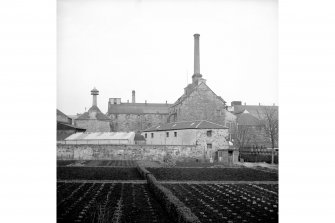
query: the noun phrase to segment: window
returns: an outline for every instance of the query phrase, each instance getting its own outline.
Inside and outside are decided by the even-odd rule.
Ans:
[[[155,137],[154,136],[154,133],[151,133],[151,138]]]
[[[177,132],[174,132],[174,137],[177,137]]]
[[[210,131],[207,131],[207,136],[210,137],[212,136],[212,130],[208,130]]]
[[[145,133],[145,138],[147,138],[147,133]]]
[[[207,144],[207,149],[212,149],[212,144],[210,143]]]
[[[169,132],[166,132],[166,137],[169,137]]]

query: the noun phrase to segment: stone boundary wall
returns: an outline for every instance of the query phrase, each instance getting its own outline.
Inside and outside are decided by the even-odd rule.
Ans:
[[[139,172],[147,181],[149,188],[156,198],[162,205],[170,216],[173,219],[178,223],[200,223],[200,221],[185,204],[178,199],[172,192],[160,184],[152,174],[147,170],[143,167],[138,165],[137,169]]]
[[[185,161],[199,159],[203,159],[203,149],[192,145],[75,145],[57,144],[57,160],[138,160],[151,161],[166,162],[167,160],[172,161]]]

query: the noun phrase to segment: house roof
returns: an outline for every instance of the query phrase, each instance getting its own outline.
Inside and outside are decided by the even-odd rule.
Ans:
[[[57,115],[59,115],[67,117],[69,116],[66,115],[58,109],[56,109],[57,111]]]
[[[97,106],[93,105],[88,111],[79,116],[76,120],[105,120],[109,120],[111,119],[104,114],[103,114]]]
[[[263,125],[263,124],[259,119],[252,115],[246,110],[244,110],[244,112],[237,114],[236,115],[237,119],[236,120],[238,124],[238,125],[242,125],[255,126]]]
[[[169,108],[172,104],[162,103],[123,103],[119,104],[109,104],[108,114],[168,114],[169,112]]]
[[[60,110],[56,109],[57,111],[57,122],[60,122],[67,123],[72,122],[68,120],[70,119],[71,121],[71,118],[70,117],[66,115],[62,112]]]
[[[177,122],[162,124],[157,126],[151,127],[143,131],[145,132],[162,131],[173,130],[192,129],[228,129],[228,128],[222,125],[212,122],[205,120],[199,120],[195,121],[187,121]]]
[[[278,111],[278,106],[272,106],[254,105],[233,105],[234,109],[233,114],[237,115],[241,113],[245,110],[246,110],[252,115],[257,118],[263,118],[264,114],[264,109],[274,109]]]
[[[67,141],[86,140],[122,140],[126,139],[130,140],[134,138],[135,134],[134,132],[94,132],[88,133],[85,132],[81,133],[77,133],[73,134],[65,139]]]
[[[80,131],[86,131],[86,129],[82,128],[69,124],[61,122],[57,122],[57,130],[67,130],[72,129]]]

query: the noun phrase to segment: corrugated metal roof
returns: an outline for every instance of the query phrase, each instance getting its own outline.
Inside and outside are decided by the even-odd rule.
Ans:
[[[135,136],[135,132],[95,132],[91,133],[76,133],[72,135],[65,139],[66,141],[77,140],[121,140],[125,139],[128,140],[132,140]]]
[[[168,114],[169,112],[169,107],[173,104],[161,103],[123,103],[119,104],[109,104],[108,114]]]
[[[228,128],[222,125],[212,122],[205,120],[197,120],[195,121],[190,121],[176,122],[158,125],[158,126],[151,127],[145,130],[144,131],[144,132],[163,131],[172,130],[191,129],[228,129]]]

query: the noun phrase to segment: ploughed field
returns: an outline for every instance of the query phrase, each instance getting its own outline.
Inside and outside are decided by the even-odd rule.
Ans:
[[[82,166],[104,166],[123,167],[136,167],[136,161],[132,160],[84,160],[80,161],[74,160],[57,160],[57,166],[65,166],[78,165],[78,164]]]
[[[278,222],[278,184],[185,184],[179,183],[181,184],[164,184],[164,186],[172,191],[174,195],[178,197],[199,219],[202,222],[263,222],[265,223]]]
[[[231,181],[278,181],[278,174],[276,173],[259,170],[248,168],[146,168],[153,174],[157,180],[170,181]]]
[[[57,180],[144,180],[139,173],[136,168],[107,167],[66,167],[58,166],[57,169]]]
[[[120,183],[71,183],[57,182],[57,222],[118,222],[127,223],[134,222],[145,223],[158,222],[167,223],[172,222],[160,205],[153,197],[146,184]]]

